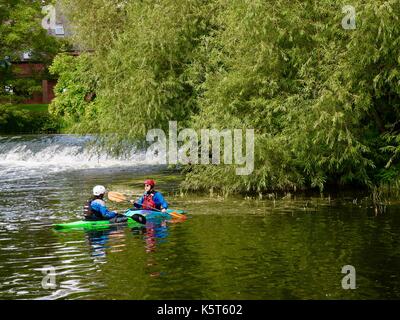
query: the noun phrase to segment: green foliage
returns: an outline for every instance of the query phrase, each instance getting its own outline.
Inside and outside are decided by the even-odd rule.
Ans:
[[[12,106],[17,109],[30,111],[36,113],[47,113],[48,111],[48,104],[20,104],[18,105]]]
[[[66,54],[59,54],[54,60],[49,69],[50,73],[58,77],[58,81],[54,89],[55,97],[52,101],[49,107],[49,111],[54,115],[63,117],[65,122],[71,124],[76,124],[80,122],[85,115],[85,112],[90,109],[89,106],[92,102],[86,102],[85,97],[96,90],[96,81],[89,75],[92,69],[92,65],[90,55],[86,54],[83,54],[78,57],[74,57]]]
[[[55,133],[59,132],[61,128],[61,124],[60,119],[47,113],[48,112],[38,111],[26,110],[26,108],[19,108],[18,106],[6,105],[0,105],[0,133],[4,133],[8,134],[13,133]]]
[[[255,170],[250,176],[237,176],[233,165],[207,165],[189,166],[184,184],[189,189],[219,189],[226,193],[285,189],[316,188],[322,189],[328,185],[358,184],[372,188],[380,183],[398,180],[400,144],[400,58],[399,54],[400,34],[400,4],[397,0],[353,1],[356,12],[356,30],[346,30],[341,27],[343,2],[336,0],[312,2],[282,0],[276,1],[255,0],[163,1],[123,1],[97,0],[91,3],[81,0],[64,0],[70,9],[69,16],[77,28],[76,40],[85,48],[95,49],[92,54],[79,58],[65,70],[55,64],[60,79],[71,94],[64,102],[60,103],[65,95],[59,91],[53,111],[70,119],[72,114],[79,130],[107,134],[115,134],[122,140],[143,138],[150,128],[167,128],[169,120],[177,120],[180,125],[200,128],[255,128]],[[97,99],[86,104],[81,97],[95,89]],[[82,14],[100,4],[101,8],[87,18]],[[93,19],[99,23],[93,28]]]
[[[59,0],[58,3],[63,9],[63,13],[67,16],[72,32],[73,43],[78,45],[83,50],[94,50],[98,52],[108,51],[109,47],[112,43],[120,34],[126,30],[125,27],[127,26],[126,13],[129,7],[128,1],[124,0],[93,0],[89,1],[81,0]]]
[[[385,146],[384,133],[399,120],[398,96],[399,84],[397,77],[399,64],[397,50],[400,37],[400,25],[392,22],[398,20],[400,13],[399,3],[394,1],[378,1],[366,5],[362,2],[354,3],[358,14],[357,30],[342,30],[340,23],[343,17],[340,1],[322,1],[317,5],[300,1],[277,1],[273,10],[263,1],[239,1],[226,7],[219,18],[220,31],[205,41],[212,50],[206,67],[213,66],[201,86],[204,93],[200,98],[201,112],[193,118],[193,123],[197,128],[209,126],[222,127],[253,128],[257,131],[255,170],[252,175],[243,177],[234,175],[233,169],[214,166],[200,166],[191,170],[185,183],[188,188],[204,188],[217,187],[226,191],[253,191],[309,187],[323,188],[328,184],[356,183],[371,187],[381,181],[376,170],[383,167],[389,157],[382,157],[380,148]]]
[[[134,141],[145,136],[150,128],[168,128],[168,119],[179,120],[181,125],[187,125],[191,115],[197,111],[195,96],[188,73],[201,37],[209,32],[210,27],[208,17],[212,8],[207,2],[198,0],[185,2],[171,0],[159,2],[147,1],[137,1],[130,3],[106,0],[95,1],[102,7],[96,6],[96,28],[89,22],[91,18],[80,13],[89,11],[93,4],[83,1],[63,1],[68,18],[77,25],[75,39],[84,48],[96,49],[84,57],[75,58],[76,62],[66,57],[56,59],[51,69],[53,73],[59,74],[61,83],[57,84],[56,99],[51,108],[53,113],[63,115],[70,120],[74,114],[74,131],[79,132],[96,132],[104,134],[117,134],[117,138]],[[81,98],[89,92],[95,92],[97,98],[89,104]],[[114,21],[111,25],[110,18]],[[63,70],[64,66],[69,70]]]
[[[11,65],[11,61],[19,61],[22,53],[26,52],[30,52],[32,61],[40,61],[46,65],[50,63],[55,54],[60,50],[62,43],[55,38],[48,35],[46,30],[41,27],[41,20],[43,17],[42,6],[52,2],[50,1],[13,0],[13,1],[0,0],[0,101],[6,101],[17,102],[31,96],[33,92],[40,90],[41,86],[40,79],[40,73],[28,78],[24,77],[18,77],[18,68]],[[12,88],[12,93],[9,92]]]

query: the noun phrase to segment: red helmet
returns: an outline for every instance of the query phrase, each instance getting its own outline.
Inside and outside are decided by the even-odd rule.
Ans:
[[[148,179],[144,181],[144,184],[147,184],[153,187],[155,186],[155,181],[151,179]]]

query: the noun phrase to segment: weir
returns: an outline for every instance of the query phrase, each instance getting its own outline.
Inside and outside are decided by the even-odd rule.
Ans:
[[[15,167],[38,167],[57,168],[61,170],[80,169],[91,168],[126,167],[138,165],[152,165],[152,160],[145,157],[144,151],[133,148],[123,156],[117,156],[110,154],[105,150],[93,144],[95,142],[94,137],[90,136],[64,135],[34,135],[30,136],[4,136],[0,137],[0,166]]]

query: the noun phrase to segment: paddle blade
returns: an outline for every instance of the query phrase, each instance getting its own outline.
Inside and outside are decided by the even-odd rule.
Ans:
[[[107,194],[108,199],[115,202],[122,202],[127,201],[127,197],[124,195],[120,193],[111,191]]]
[[[172,217],[184,220],[186,219],[186,216],[182,214],[180,214],[176,212],[169,212],[169,213]]]

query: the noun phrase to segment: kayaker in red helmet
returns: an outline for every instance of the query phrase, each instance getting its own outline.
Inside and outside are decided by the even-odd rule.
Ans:
[[[165,200],[163,196],[160,192],[154,190],[155,185],[155,181],[151,179],[148,179],[144,181],[144,187],[145,191],[144,193],[134,204],[135,207],[145,209],[150,209],[154,208],[162,211],[162,212],[166,212],[167,207],[168,209],[168,204]]]

